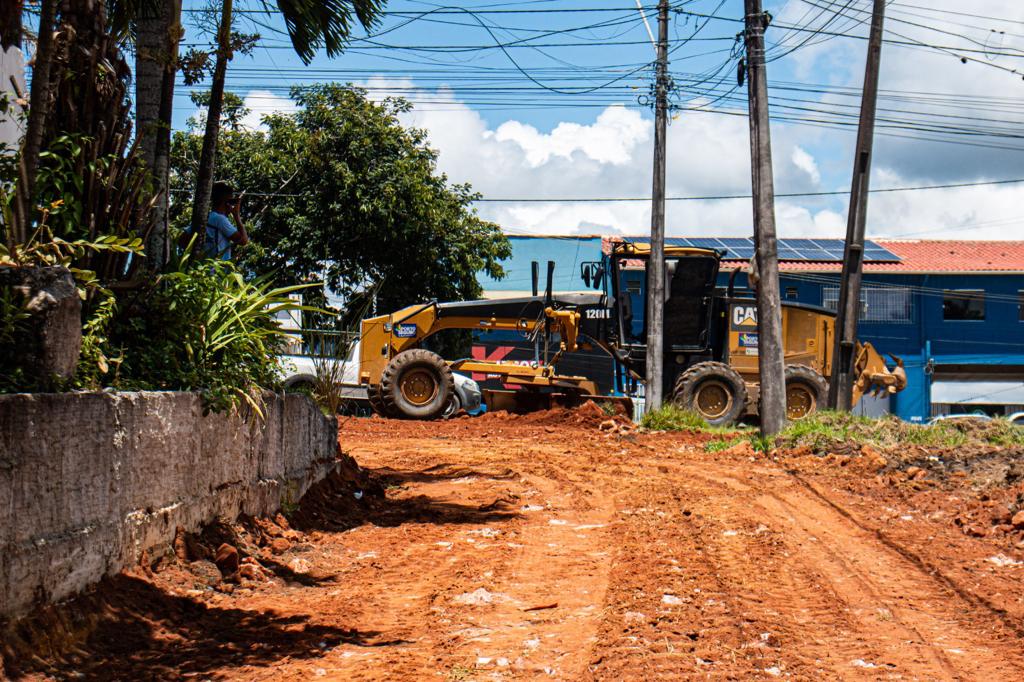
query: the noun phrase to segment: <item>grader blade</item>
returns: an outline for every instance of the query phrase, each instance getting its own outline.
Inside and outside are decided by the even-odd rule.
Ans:
[[[487,407],[487,412],[504,411],[516,414],[522,414],[559,407],[575,408],[591,400],[599,405],[606,404],[614,407],[616,413],[628,415],[632,415],[633,411],[632,401],[627,397],[612,396],[574,392],[544,392],[524,390],[508,390],[488,389],[483,391],[483,400]]]

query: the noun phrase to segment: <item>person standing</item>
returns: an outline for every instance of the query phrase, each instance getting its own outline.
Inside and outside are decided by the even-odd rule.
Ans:
[[[241,197],[235,194],[234,188],[228,183],[220,181],[213,184],[211,196],[211,210],[208,217],[204,245],[204,252],[208,257],[231,260],[233,245],[243,246],[250,243],[246,228],[240,216]],[[234,225],[229,217],[234,219]]]

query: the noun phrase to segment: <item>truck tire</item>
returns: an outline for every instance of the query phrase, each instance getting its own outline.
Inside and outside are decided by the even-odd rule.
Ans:
[[[440,417],[448,404],[450,396],[454,393],[454,378],[451,369],[441,356],[425,349],[413,349],[397,354],[387,365],[382,375],[380,387],[381,399],[388,414],[410,419],[428,420]]]
[[[797,420],[802,419],[814,413],[826,404],[828,392],[828,383],[822,375],[811,367],[804,365],[790,365],[785,367],[786,401],[786,415],[788,420]]]
[[[723,363],[709,361],[696,364],[684,371],[677,379],[673,393],[673,402],[683,409],[690,410],[698,414],[709,424],[714,426],[731,424],[743,414],[747,398],[746,388],[742,378],[734,369]]]

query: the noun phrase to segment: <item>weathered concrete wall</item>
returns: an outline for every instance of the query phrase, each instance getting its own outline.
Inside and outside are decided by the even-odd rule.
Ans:
[[[326,476],[336,463],[337,423],[321,414],[312,401],[303,395],[266,395],[265,421],[250,424],[241,418],[215,414],[203,417],[199,396],[189,393],[144,392],[140,393],[30,394],[0,396],[0,618],[21,615],[37,602],[56,601],[76,593],[107,575],[134,564],[142,552],[169,544],[179,524],[191,532],[218,517],[236,518],[241,513],[256,515],[273,513],[286,503],[295,502],[312,484]]]

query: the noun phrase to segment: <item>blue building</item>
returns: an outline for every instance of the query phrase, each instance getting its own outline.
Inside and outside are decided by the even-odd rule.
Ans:
[[[1024,411],[1024,241],[874,240],[877,257],[866,256],[859,338],[870,342],[881,352],[901,356],[907,369],[908,385],[903,392],[875,403],[866,400],[861,409],[868,413],[891,412],[909,421],[923,421],[934,415],[981,411],[994,415]],[[546,261],[555,261],[554,290],[563,292],[588,290],[581,277],[581,264],[600,260],[616,237],[588,236],[511,236],[513,255],[504,263],[506,278],[497,281],[482,275],[480,280],[488,298],[530,294],[532,260],[541,262],[542,288]],[[785,299],[832,308],[836,307],[841,267],[834,244],[825,249],[823,240],[780,240],[781,291]],[[609,384],[613,365],[608,356],[593,355],[571,359],[560,368],[567,373],[585,373]],[[480,338],[473,352],[479,357],[518,357],[526,352],[507,339]],[[728,255],[722,263],[720,283],[723,287],[736,269],[735,286],[746,287],[746,260]],[[628,291],[640,301],[645,294],[643,271],[637,271],[634,278],[626,275]],[[714,237],[689,240],[714,247]],[[731,255],[746,254],[742,249],[733,249]]]

